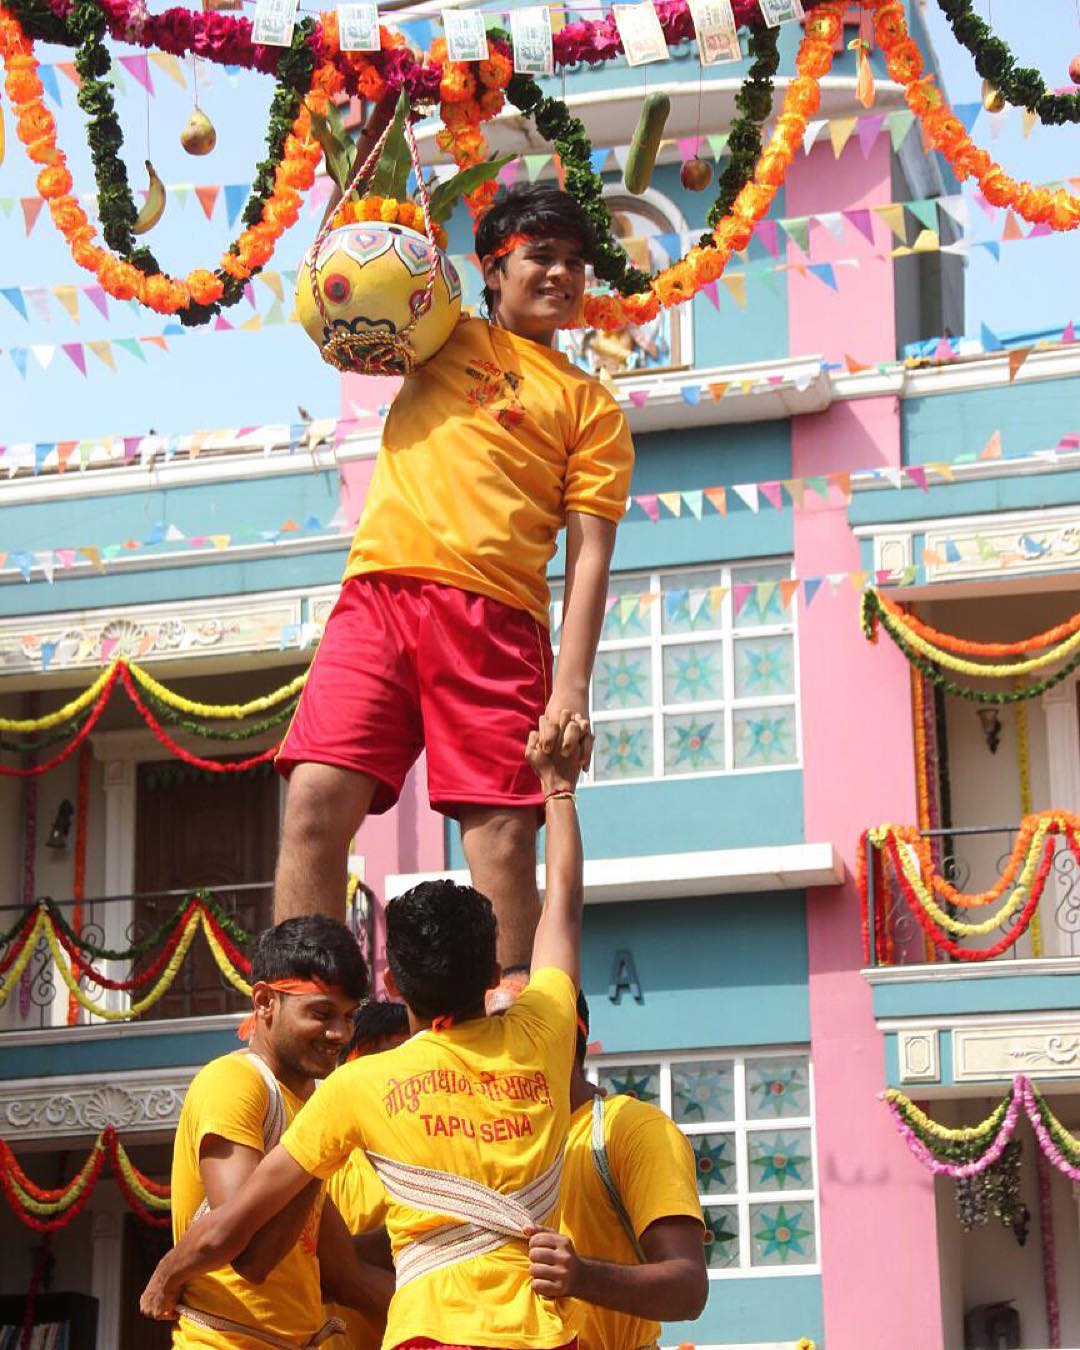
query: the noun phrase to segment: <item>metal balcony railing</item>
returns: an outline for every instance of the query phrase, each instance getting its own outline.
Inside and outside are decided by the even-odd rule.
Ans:
[[[956,933],[913,901],[913,887],[904,885],[891,850],[866,839],[865,939],[870,964],[877,966],[913,965],[930,962],[975,964],[981,961],[1013,961],[1041,957],[1049,959],[1080,958],[1080,863],[1065,834],[1049,834],[1031,869],[1031,887],[1021,887],[1021,894],[1008,916],[984,934]],[[984,893],[999,885],[1012,861],[1016,874],[993,903],[971,908],[949,902],[947,888],[923,883],[942,915],[961,924],[980,924],[1001,913],[1014,897],[1024,869],[1014,858],[1022,827],[1016,825],[948,828],[918,832],[929,845],[934,874],[963,894]],[[1026,922],[1024,916],[1032,890],[1039,896]]]
[[[249,958],[252,940],[272,922],[272,882],[234,884],[219,888],[182,889],[100,897],[54,902],[53,906],[86,944],[116,952],[141,945],[166,926],[161,940],[125,961],[97,955],[88,948],[80,948],[82,959],[110,981],[127,982],[161,961],[162,950],[177,927],[168,923],[184,903],[199,893],[213,902],[219,912],[248,937],[229,939],[240,956]],[[204,933],[197,933],[162,997],[136,1016],[106,1019],[79,1007],[73,1024],[69,1018],[69,989],[62,977],[45,933],[34,937],[29,958],[0,1010],[0,1038],[13,1032],[100,1023],[106,1020],[168,1023],[178,1018],[205,1017],[241,1012],[250,1007],[250,999],[235,988],[219,968]],[[141,988],[129,991],[109,989],[83,973],[78,987],[95,1005],[125,1014],[158,983],[159,970]],[[347,921],[369,962],[373,951],[373,915],[362,887],[349,903]],[[27,911],[25,906],[0,906],[0,931],[8,931]],[[0,961],[6,966],[16,940],[0,946]],[[72,969],[71,953],[61,948],[62,960]]]

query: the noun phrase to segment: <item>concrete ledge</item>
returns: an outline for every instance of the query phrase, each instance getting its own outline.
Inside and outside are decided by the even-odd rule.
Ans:
[[[844,865],[831,843],[807,843],[779,846],[592,860],[585,861],[585,899],[590,904],[798,890],[839,884],[844,878]],[[388,899],[425,880],[446,876],[460,883],[468,882],[468,871],[388,875],[384,886]],[[537,881],[542,892],[545,886],[545,868],[537,866]]]

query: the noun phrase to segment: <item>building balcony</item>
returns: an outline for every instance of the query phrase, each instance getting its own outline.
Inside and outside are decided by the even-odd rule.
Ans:
[[[875,1019],[885,1035],[888,1082],[905,1088],[917,1084],[925,1096],[1009,1080],[1019,1071],[1042,1079],[1080,1079],[1080,898],[1080,842],[1067,813],[1041,813],[1019,825],[971,827],[918,832],[890,827],[867,834],[863,891],[863,934]]]
[[[236,1028],[251,1004],[246,987],[251,940],[271,921],[272,883],[265,881],[209,890],[178,890],[117,896],[0,909],[6,939],[0,947],[0,985],[8,991],[0,1013],[0,1137],[11,1143],[43,1144],[61,1137],[93,1136],[107,1123],[127,1133],[164,1132],[175,1126],[190,1076],[207,1061],[237,1047]],[[372,952],[372,912],[361,890],[349,902],[348,921],[366,953]],[[72,976],[90,1010],[72,997],[65,972]]]

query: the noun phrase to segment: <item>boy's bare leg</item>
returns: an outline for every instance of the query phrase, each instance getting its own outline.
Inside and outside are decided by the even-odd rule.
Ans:
[[[492,901],[498,924],[498,960],[504,971],[519,968],[528,969],[531,961],[533,941],[540,914],[540,904],[536,881],[537,814],[535,808],[501,808],[478,807],[462,810],[460,818],[462,842],[474,886]]]
[[[347,854],[351,840],[365,818],[378,785],[376,780],[368,775],[320,763],[303,763],[296,765],[289,780],[275,882],[274,923],[297,916],[321,913],[339,921],[344,919]]]

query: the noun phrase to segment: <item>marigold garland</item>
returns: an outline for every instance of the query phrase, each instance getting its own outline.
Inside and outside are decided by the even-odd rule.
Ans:
[[[864,629],[873,622],[875,609],[888,613],[930,643],[955,654],[991,659],[996,657],[1017,656],[1054,646],[1080,631],[1080,613],[1048,630],[1028,638],[1010,642],[986,642],[964,639],[935,629],[904,609],[885,594],[870,587],[862,595]]]
[[[1080,199],[1062,188],[1051,190],[1036,187],[1027,181],[1017,182],[984,150],[976,146],[931,75],[924,75],[923,57],[908,29],[903,5],[896,0],[862,0],[873,13],[876,39],[883,53],[890,76],[904,87],[907,104],[920,122],[928,142],[946,158],[960,182],[975,177],[986,200],[996,207],[1008,207],[1031,224],[1046,224],[1056,231],[1070,231],[1080,225]]]
[[[1046,811],[1025,817],[1002,876],[989,891],[965,896],[935,871],[928,843],[913,827],[884,826],[865,832],[860,842],[856,880],[860,896],[865,959],[870,961],[868,864],[865,858],[868,850],[875,861],[875,922],[884,924],[884,884],[875,860],[886,857],[908,908],[937,948],[962,961],[992,960],[1013,945],[1029,927],[1042,897],[1056,850],[1055,837],[1060,835],[1080,863],[1080,817],[1061,811]],[[1013,892],[1004,906],[992,917],[980,923],[965,923],[944,912],[935,899],[935,894],[952,906],[971,909],[997,902],[1010,887]],[[983,949],[962,947],[946,935],[951,932],[959,936],[983,936],[999,928],[1016,914],[1015,924],[992,946]],[[879,931],[875,955],[879,962],[890,963]]]
[[[15,1215],[23,1224],[41,1233],[51,1232],[69,1225],[82,1210],[102,1176],[106,1160],[130,1206],[143,1221],[156,1226],[168,1226],[171,1188],[148,1177],[135,1166],[112,1125],[107,1125],[99,1134],[77,1175],[65,1185],[55,1188],[43,1188],[36,1185],[21,1167],[7,1142],[0,1139],[0,1184]]]

